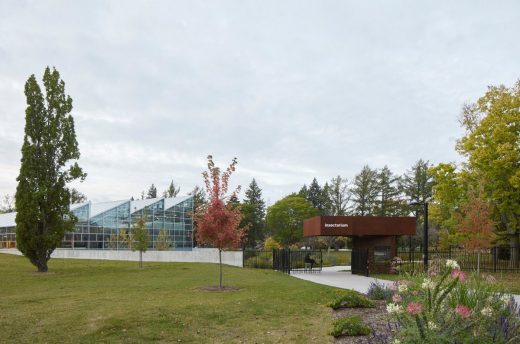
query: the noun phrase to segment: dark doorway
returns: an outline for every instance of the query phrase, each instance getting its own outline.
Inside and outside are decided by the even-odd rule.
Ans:
[[[367,276],[369,275],[369,253],[368,249],[353,249],[351,253],[351,270],[352,274],[355,274]]]

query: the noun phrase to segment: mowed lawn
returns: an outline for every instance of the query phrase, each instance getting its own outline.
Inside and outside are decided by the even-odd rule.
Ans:
[[[327,333],[331,328],[331,310],[325,306],[336,289],[300,280],[274,271],[224,267],[224,284],[241,287],[241,291],[227,292],[202,292],[195,288],[218,284],[218,265],[193,263],[146,263],[140,270],[137,262],[51,259],[48,274],[35,273],[35,268],[23,257],[0,254],[0,343],[32,343],[36,342],[59,343],[69,342],[138,343],[144,342],[249,343],[324,343],[333,341]]]

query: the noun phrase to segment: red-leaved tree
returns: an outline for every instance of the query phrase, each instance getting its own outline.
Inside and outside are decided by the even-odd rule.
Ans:
[[[226,170],[222,174],[220,168],[216,167],[212,156],[208,155],[208,170],[202,173],[208,198],[208,202],[202,206],[195,212],[194,217],[197,222],[197,229],[196,238],[199,243],[211,245],[219,250],[219,289],[222,289],[222,250],[240,247],[241,241],[245,234],[246,228],[239,228],[242,216],[239,208],[232,205],[228,201],[239,192],[240,186],[228,195],[229,180],[231,175],[235,170],[238,160],[234,158]]]
[[[483,186],[481,183],[476,190],[470,190],[467,201],[462,208],[462,213],[457,214],[458,222],[457,229],[463,238],[462,243],[467,250],[477,250],[477,275],[480,271],[480,257],[482,250],[489,248],[496,236],[493,231],[495,224],[492,218],[492,206],[485,200],[484,195]]]

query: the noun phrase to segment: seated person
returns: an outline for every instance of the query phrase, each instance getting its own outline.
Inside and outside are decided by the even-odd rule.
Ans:
[[[316,261],[312,258],[311,257],[310,253],[307,253],[304,259],[304,261],[306,264],[309,263],[311,264],[311,270],[313,267],[316,263]]]

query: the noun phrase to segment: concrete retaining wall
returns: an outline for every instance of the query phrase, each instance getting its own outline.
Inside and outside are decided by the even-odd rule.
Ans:
[[[190,262],[215,263],[219,263],[218,250],[213,248],[195,248],[191,251],[148,251],[143,254],[143,261],[162,262]],[[139,261],[139,252],[135,252],[124,250],[110,250],[56,249],[50,257],[54,258],[81,259],[116,260],[135,261]],[[241,267],[243,263],[243,255],[242,251],[222,251],[222,261],[224,264]],[[17,255],[21,255],[21,252],[16,249],[0,249],[0,253],[5,253]]]

